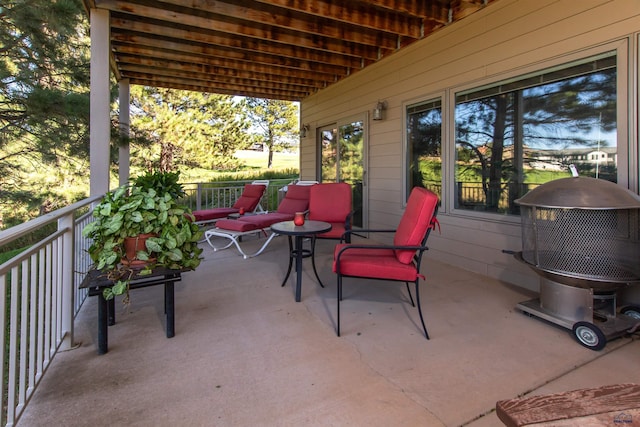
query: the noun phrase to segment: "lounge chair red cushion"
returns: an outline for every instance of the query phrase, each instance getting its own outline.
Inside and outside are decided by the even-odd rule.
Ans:
[[[393,249],[382,249],[354,248],[344,252],[340,258],[340,271],[342,275],[348,276],[377,278],[382,277],[387,279],[411,282],[416,280],[417,276],[416,268],[412,265],[403,263],[398,260]],[[339,244],[335,246],[334,255],[334,259],[336,258],[341,249],[350,244]],[[333,272],[336,273],[336,263],[334,260],[333,267]]]
[[[231,214],[239,212],[239,209],[231,208],[211,208],[213,209],[198,210],[192,212],[195,218],[196,222],[204,221],[208,221],[220,218],[224,218]]]
[[[431,224],[431,220],[437,206],[437,195],[431,191],[418,187],[414,187],[408,200],[405,212],[402,217],[395,234],[393,244],[397,246],[420,246],[428,228]],[[395,252],[398,261],[404,264],[410,264],[416,251],[414,250],[400,250],[396,249]]]
[[[294,214],[297,212],[305,212],[309,207],[310,189],[314,186],[294,185],[289,185],[284,199],[280,203],[277,210],[278,213],[283,213]]]
[[[272,213],[244,216],[237,219],[221,219],[216,223],[216,227],[219,229],[243,232],[257,230],[270,227],[272,224],[283,221],[288,221],[293,219],[293,214],[286,214],[275,212],[270,212]]]
[[[237,209],[244,208],[246,212],[253,212],[256,208],[266,190],[266,186],[261,184],[245,184],[243,192],[233,205],[233,208]]]
[[[242,194],[236,201],[232,207],[223,207],[198,210],[192,212],[196,222],[206,221],[210,221],[215,219],[224,218],[231,214],[238,213],[241,207],[247,212],[253,212],[256,208],[266,190],[266,186],[262,184],[245,184]]]

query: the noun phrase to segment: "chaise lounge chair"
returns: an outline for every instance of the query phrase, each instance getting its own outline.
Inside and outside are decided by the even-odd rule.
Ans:
[[[285,197],[280,203],[276,212],[240,216],[236,219],[221,219],[216,222],[216,227],[212,229],[205,231],[205,238],[214,251],[225,249],[234,245],[245,259],[261,254],[271,241],[277,235],[270,230],[270,226],[278,222],[293,220],[295,213],[307,211],[309,204],[309,195],[311,186],[305,185],[289,185]],[[267,239],[257,252],[250,254],[246,254],[239,244],[241,240],[242,236],[254,234],[262,233]],[[226,245],[219,247],[214,244],[214,238],[221,238],[229,241]]]
[[[268,179],[259,181],[254,181],[250,184],[246,184],[241,195],[235,202],[232,207],[222,207],[198,210],[192,212],[195,218],[195,223],[201,226],[206,225],[212,225],[220,219],[229,217],[229,215],[239,213],[242,208],[246,213],[261,212],[265,212],[260,203],[269,183]]]

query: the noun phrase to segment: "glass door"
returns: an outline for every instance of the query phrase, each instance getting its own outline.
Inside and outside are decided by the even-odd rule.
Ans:
[[[364,228],[367,220],[366,215],[366,166],[365,162],[366,138],[365,132],[366,120],[362,118],[355,118],[319,128],[319,168],[318,175],[321,182],[344,182],[352,185],[353,197],[353,227]]]

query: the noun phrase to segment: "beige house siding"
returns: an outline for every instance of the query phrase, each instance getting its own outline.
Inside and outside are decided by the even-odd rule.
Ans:
[[[603,49],[623,48],[629,55],[619,59],[618,70],[630,68],[629,81],[637,82],[637,66],[628,68],[628,63],[637,65],[637,34],[640,30],[640,3],[636,0],[562,0],[499,0],[480,11],[385,59],[380,62],[301,102],[301,122],[311,124],[309,135],[301,141],[301,175],[303,179],[316,179],[315,129],[355,114],[369,114],[378,100],[385,100],[388,106],[383,121],[368,121],[368,215],[370,228],[387,228],[396,226],[403,211],[405,170],[403,157],[404,131],[404,110],[408,104],[440,95],[444,101],[453,100],[454,91],[526,73],[587,56]],[[451,201],[454,188],[447,186],[440,217],[443,233],[431,235],[429,257],[530,289],[537,289],[538,280],[531,270],[515,261],[511,255],[503,253],[503,249],[520,250],[519,217],[453,212]],[[634,82],[624,95],[630,99],[619,100],[620,105],[629,105],[619,111],[618,132],[624,142],[618,151],[624,154],[628,140],[629,175],[622,164],[620,182],[638,192],[637,90]],[[452,133],[443,117],[445,132],[443,144],[443,185],[452,182],[452,173],[449,159],[453,150]]]

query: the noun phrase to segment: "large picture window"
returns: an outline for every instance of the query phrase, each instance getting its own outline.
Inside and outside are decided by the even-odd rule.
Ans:
[[[611,53],[493,85],[457,93],[455,99],[455,208],[506,214],[518,214],[519,210],[514,201],[536,186],[554,179],[570,176],[569,165],[574,164],[581,175],[613,181],[617,180],[617,164],[616,55]]]
[[[441,197],[442,187],[442,160],[441,156],[442,140],[442,112],[441,101],[438,99],[409,105],[406,110],[407,126],[407,184],[407,197],[413,187],[423,187],[432,190]]]

